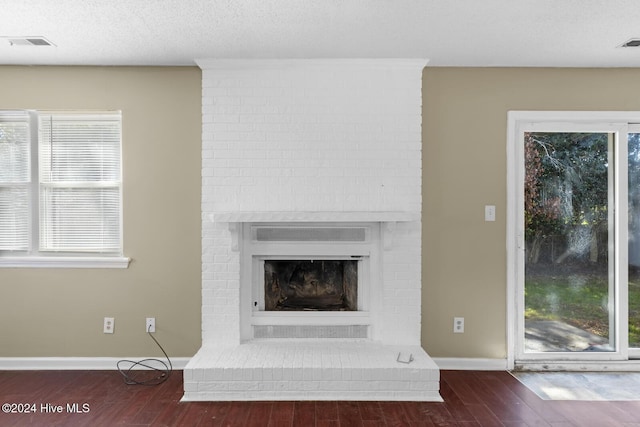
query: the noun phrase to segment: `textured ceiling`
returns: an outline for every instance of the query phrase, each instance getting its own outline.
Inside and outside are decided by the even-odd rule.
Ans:
[[[42,36],[54,43],[56,47],[12,46],[5,40],[0,40],[0,64],[171,65],[193,65],[196,58],[428,58],[430,66],[515,66],[640,67],[640,48],[618,48],[630,38],[640,38],[640,1],[634,0],[238,0],[0,0],[0,37]]]

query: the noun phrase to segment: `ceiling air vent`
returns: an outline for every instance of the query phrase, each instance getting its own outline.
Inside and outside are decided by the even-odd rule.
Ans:
[[[32,37],[1,37],[8,41],[10,45],[15,46],[56,46],[51,42],[43,37],[37,36]]]
[[[633,38],[635,39],[631,39],[622,44],[620,47],[640,47],[640,38]]]

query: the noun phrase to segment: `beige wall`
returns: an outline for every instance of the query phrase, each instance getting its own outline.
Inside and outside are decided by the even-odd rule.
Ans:
[[[144,333],[144,317],[157,317],[157,337],[171,356],[192,356],[200,345],[200,158],[201,122],[200,69],[194,68],[0,67],[0,109],[13,108],[55,109],[120,109],[123,113],[124,201],[125,254],[134,259],[128,270],[0,269],[0,357],[73,356],[142,356],[159,354],[154,344]],[[553,69],[425,68],[423,96],[423,346],[433,357],[465,357],[504,358],[506,354],[506,122],[508,110],[640,110],[640,69]],[[116,317],[116,334],[102,334],[102,320],[106,315]],[[487,223],[483,221],[484,204],[497,205],[497,222]],[[465,316],[466,333],[452,334],[452,317]]]
[[[428,68],[424,70],[423,91],[423,319],[422,342],[429,355],[436,357],[463,357],[506,358],[506,139],[507,111],[512,110],[640,110],[640,69],[564,69]],[[484,222],[484,206],[488,204],[497,205],[497,222]],[[465,316],[465,334],[452,334],[453,316]]]
[[[197,67],[174,68],[38,67],[0,67],[0,109],[119,109],[123,115],[123,161],[124,251],[133,261],[127,270],[91,269],[0,269],[0,357],[73,356],[142,356],[162,354],[144,331],[145,316],[156,317],[157,337],[170,356],[192,356],[200,346],[200,194],[201,106],[200,71]],[[107,336],[101,332],[104,316],[115,317],[115,333]]]

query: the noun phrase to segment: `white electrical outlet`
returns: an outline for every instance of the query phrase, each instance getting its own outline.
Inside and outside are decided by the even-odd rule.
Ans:
[[[145,332],[154,333],[155,333],[155,318],[153,317],[150,317],[146,318],[145,328]]]
[[[454,317],[454,321],[453,332],[456,333],[464,333],[464,318],[462,317]]]
[[[105,317],[104,320],[103,329],[103,333],[108,334],[113,334],[114,332],[115,321],[113,317]]]

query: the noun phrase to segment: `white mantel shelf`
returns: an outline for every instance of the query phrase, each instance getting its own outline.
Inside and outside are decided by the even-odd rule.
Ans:
[[[242,223],[248,222],[252,223],[295,222],[407,222],[420,221],[421,217],[420,212],[388,211],[321,211],[309,212],[287,211],[261,211],[251,212],[244,211],[240,212],[219,212],[208,215],[211,222]]]

